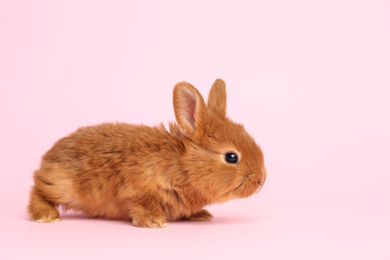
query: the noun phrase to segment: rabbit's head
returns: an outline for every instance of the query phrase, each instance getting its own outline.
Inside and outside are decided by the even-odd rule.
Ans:
[[[260,190],[264,183],[266,178],[263,153],[252,137],[246,131],[242,125],[235,123],[226,116],[226,91],[224,81],[217,79],[210,90],[207,105],[197,89],[190,84],[185,82],[178,83],[175,87],[173,93],[173,102],[176,119],[186,140],[181,159],[182,166],[194,190],[201,196],[205,197],[211,202],[218,203],[237,198],[245,198]]]

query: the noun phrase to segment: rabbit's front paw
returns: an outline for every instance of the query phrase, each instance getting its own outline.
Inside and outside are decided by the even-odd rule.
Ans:
[[[185,220],[196,221],[208,221],[212,219],[213,217],[213,215],[208,211],[204,209],[201,210],[195,213],[188,217],[184,218]]]
[[[168,226],[165,216],[142,215],[137,215],[139,216],[134,217],[132,222],[135,226],[139,227],[150,228],[164,228]]]

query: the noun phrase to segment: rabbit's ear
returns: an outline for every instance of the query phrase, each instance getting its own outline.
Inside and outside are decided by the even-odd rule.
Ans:
[[[217,79],[212,86],[209,94],[208,99],[207,105],[210,111],[220,118],[225,118],[226,116],[226,90],[225,83],[222,79]]]
[[[175,85],[173,92],[173,103],[175,115],[177,121],[179,125],[186,133],[191,134],[203,127],[202,126],[207,112],[207,108],[205,102],[203,98],[197,89],[190,84],[186,82],[181,82]]]

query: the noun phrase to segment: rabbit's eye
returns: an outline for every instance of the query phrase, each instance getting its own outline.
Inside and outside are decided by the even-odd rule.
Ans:
[[[228,163],[233,164],[237,164],[238,162],[238,156],[234,153],[226,153],[225,156],[225,161]]]

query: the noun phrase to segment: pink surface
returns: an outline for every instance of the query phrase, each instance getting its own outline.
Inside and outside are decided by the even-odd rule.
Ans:
[[[0,259],[390,259],[390,104],[390,1],[287,1],[153,1],[109,1],[24,1],[2,0],[0,4],[0,154],[1,166]],[[125,222],[84,218],[74,213],[65,214],[62,222],[51,224],[29,223],[25,210],[33,172],[39,165],[40,157],[59,138],[81,126],[107,121],[153,124],[174,120],[171,92],[175,83],[182,80],[190,81],[205,95],[217,76],[227,82],[229,117],[243,124],[264,149],[268,171],[267,182],[263,190],[251,198],[208,207],[216,218],[208,223],[176,222],[161,230],[139,229]]]

